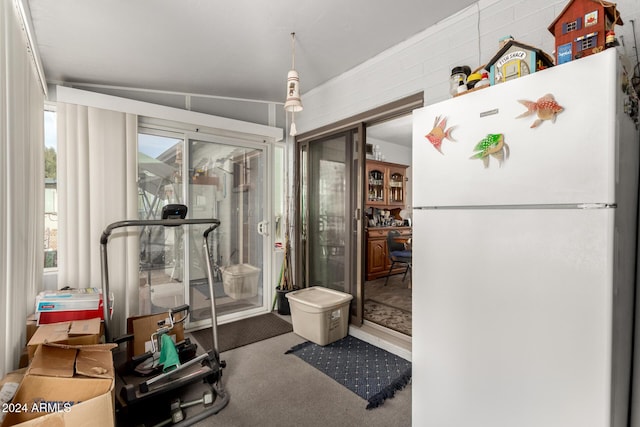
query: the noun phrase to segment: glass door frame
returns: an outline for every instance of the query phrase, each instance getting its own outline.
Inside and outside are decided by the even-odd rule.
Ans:
[[[265,229],[270,230],[270,225],[274,222],[272,206],[273,170],[272,166],[273,152],[273,144],[216,135],[194,132],[185,132],[183,158],[183,193],[189,206],[192,201],[188,199],[189,195],[189,179],[189,167],[191,163],[189,145],[191,141],[200,141],[210,143],[216,143],[262,151],[264,158],[264,174],[262,182],[263,201],[264,205],[262,222],[266,223]],[[245,317],[270,311],[273,294],[272,278],[273,232],[266,232],[262,237],[262,251],[263,255],[262,264],[262,305],[245,310],[226,314],[218,314],[218,324],[225,323]],[[192,321],[188,319],[185,328],[199,328],[211,325],[209,320]],[[191,235],[185,232],[185,246],[184,261],[185,265],[190,265],[189,251]],[[191,304],[189,288],[185,288],[185,304]],[[190,284],[189,269],[185,268],[184,282]]]
[[[344,137],[346,143],[345,150],[346,190],[344,219],[346,224],[345,255],[344,292],[355,296],[356,303],[351,305],[351,314],[352,322],[362,323],[363,305],[357,303],[361,298],[359,285],[364,269],[364,244],[362,223],[364,202],[362,180],[365,155],[364,134],[364,128],[361,122],[354,125],[342,128],[333,132],[324,133],[316,138],[296,138],[295,174],[296,190],[296,205],[299,210],[295,223],[295,247],[300,249],[296,253],[295,262],[296,268],[295,283],[309,283],[309,260],[307,256],[301,254],[309,254],[308,240],[306,237],[308,233],[301,221],[301,216],[310,219],[308,197],[304,212],[300,206],[304,196],[301,183],[310,176],[309,159],[309,144],[318,143],[335,138]],[[308,177],[303,177],[300,170],[303,164]]]
[[[411,114],[413,110],[424,106],[424,92],[419,92],[339,121],[296,136],[295,141],[296,154],[294,158],[294,170],[296,186],[295,197],[295,206],[300,207],[300,186],[301,178],[300,174],[301,150],[305,142],[322,139],[348,131],[358,132],[358,152],[362,154],[363,161],[359,162],[356,175],[358,179],[354,180],[357,191],[357,199],[353,203],[357,207],[354,213],[354,219],[358,224],[356,232],[357,239],[353,243],[352,247],[344,249],[356,254],[353,264],[355,271],[352,275],[353,282],[350,286],[350,292],[356,302],[351,304],[351,323],[356,326],[363,325],[364,297],[365,247],[366,241],[364,233],[365,224],[364,217],[365,198],[367,193],[365,174],[366,142],[366,127],[399,117]],[[296,237],[294,253],[296,270],[296,283],[301,283],[302,260],[300,255],[301,249],[301,236],[300,213],[295,216],[294,228]]]

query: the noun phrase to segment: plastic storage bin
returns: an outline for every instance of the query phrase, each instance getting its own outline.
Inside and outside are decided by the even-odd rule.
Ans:
[[[234,299],[244,299],[254,297],[258,294],[258,280],[261,269],[249,264],[237,264],[226,267],[222,270],[223,283],[223,287],[225,294]]]
[[[78,289],[47,291],[40,292],[36,297],[36,307],[35,311],[36,319],[38,325],[78,320],[86,320],[98,317],[103,319],[103,297],[100,289],[96,288],[80,288]],[[110,293],[109,304],[111,314],[113,310],[113,293]]]
[[[294,333],[319,345],[323,346],[345,337],[348,332],[349,306],[352,296],[348,294],[323,287],[316,286],[286,293],[290,306]]]
[[[165,284],[150,285],[150,296],[151,302],[154,306],[162,308],[173,308],[184,304],[184,283],[163,283]]]

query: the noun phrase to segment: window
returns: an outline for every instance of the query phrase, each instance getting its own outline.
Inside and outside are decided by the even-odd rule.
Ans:
[[[579,37],[575,40],[576,42],[576,50],[579,52],[589,49],[594,48],[597,43],[597,32],[595,33],[591,33],[581,37]]]
[[[578,17],[575,21],[564,23],[563,22],[562,29],[562,33],[565,34],[572,31],[580,30],[582,27],[582,17]]]
[[[44,265],[45,269],[57,268],[57,248],[58,226],[57,185],[57,136],[56,113],[53,107],[46,106],[44,114],[44,156],[45,166],[44,185],[45,183],[44,198]]]
[[[156,130],[141,129],[138,135],[138,218],[143,220],[160,219],[163,206],[170,204],[183,204],[182,187],[182,156],[184,141],[180,135]],[[158,311],[154,309],[153,302],[164,307],[174,307],[184,303],[183,290],[183,254],[176,243],[184,237],[182,227],[173,228],[163,227],[144,227],[140,232],[140,293],[139,306],[140,312],[145,314]],[[152,296],[152,285],[156,293]]]
[[[168,203],[184,203],[181,193],[183,140],[181,136],[157,131],[143,130],[138,134],[138,195],[139,199],[138,203],[139,219],[160,219],[161,207]]]
[[[595,43],[595,37],[588,37],[590,38],[585,38],[582,42],[581,50],[585,50],[594,47]]]

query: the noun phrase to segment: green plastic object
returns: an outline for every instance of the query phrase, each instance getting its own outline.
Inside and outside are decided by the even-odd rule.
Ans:
[[[163,367],[163,372],[167,372],[174,369],[180,365],[179,357],[174,342],[168,334],[163,334],[161,337],[161,348],[159,362]]]

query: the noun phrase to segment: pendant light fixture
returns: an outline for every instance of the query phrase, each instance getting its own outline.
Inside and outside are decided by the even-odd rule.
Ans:
[[[299,76],[295,68],[295,32],[291,32],[292,42],[292,65],[291,69],[288,73],[287,80],[287,95],[284,107],[285,111],[291,112],[291,124],[290,135],[294,137],[297,133],[294,116],[296,112],[299,112],[303,110],[300,94],[299,83]]]

